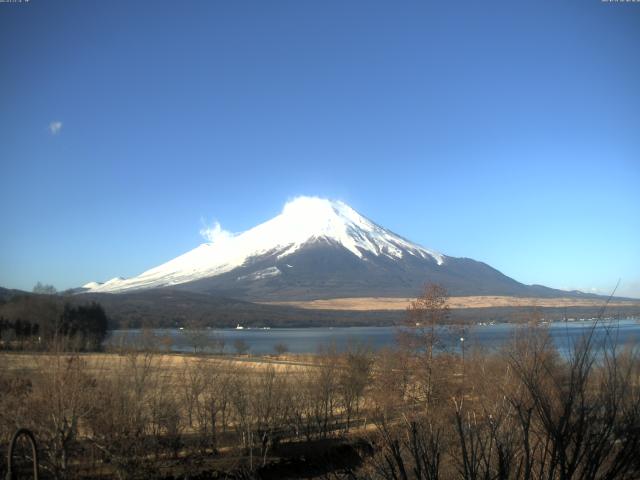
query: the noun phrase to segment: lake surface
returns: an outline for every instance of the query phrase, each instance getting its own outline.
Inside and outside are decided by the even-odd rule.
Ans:
[[[375,350],[385,347],[393,347],[396,343],[397,327],[324,327],[320,328],[225,329],[209,329],[198,331],[199,340],[209,344],[205,349],[213,352],[215,342],[223,341],[225,353],[235,353],[234,343],[238,340],[244,341],[253,354],[273,354],[277,344],[284,344],[291,353],[316,353],[321,346],[334,345],[339,350],[345,350],[350,343],[357,342],[368,346]],[[512,341],[517,330],[523,326],[502,323],[491,325],[476,325],[459,329],[441,329],[439,334],[447,349],[459,352],[461,344],[460,337],[464,338],[465,349],[480,346],[491,349],[499,348],[506,343]],[[595,340],[600,343],[606,338],[607,332],[620,345],[632,344],[640,346],[640,321],[632,319],[598,321],[595,325]],[[566,355],[580,338],[594,327],[594,321],[559,322],[546,324],[541,327],[547,329],[561,354]],[[193,352],[193,333],[188,330],[170,329],[154,329],[154,336],[171,339],[171,349],[176,352]],[[111,332],[106,345],[115,345],[141,342],[143,335],[142,330],[116,330]]]

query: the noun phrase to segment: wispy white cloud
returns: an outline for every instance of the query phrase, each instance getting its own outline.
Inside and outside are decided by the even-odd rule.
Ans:
[[[48,127],[49,132],[53,135],[57,135],[61,130],[63,126],[63,122],[57,120],[50,122],[50,123]]]
[[[200,230],[200,235],[206,240],[211,243],[213,243],[227,240],[233,237],[233,233],[223,229],[219,222],[215,221],[211,226],[204,225]],[[205,224],[204,220],[202,223]]]

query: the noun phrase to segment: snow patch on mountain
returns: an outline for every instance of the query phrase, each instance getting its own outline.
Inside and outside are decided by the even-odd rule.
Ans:
[[[286,204],[281,214],[268,221],[242,233],[234,235],[226,235],[218,223],[214,226],[207,237],[211,240],[180,256],[130,279],[113,279],[103,284],[89,283],[84,287],[94,292],[117,292],[174,285],[223,274],[243,265],[251,258],[271,254],[280,259],[285,258],[308,244],[323,240],[328,240],[343,247],[360,259],[366,260],[366,255],[385,256],[391,259],[400,260],[406,255],[432,259],[440,266],[446,260],[442,254],[426,249],[403,238],[369,220],[341,201],[332,201],[316,197],[298,197]],[[277,275],[281,273],[277,267],[272,267],[253,274]],[[258,276],[253,279],[265,278]]]
[[[271,277],[277,276],[282,273],[278,267],[268,267],[268,268],[254,272],[248,275],[239,276],[237,279],[238,281],[245,280],[258,280]]]

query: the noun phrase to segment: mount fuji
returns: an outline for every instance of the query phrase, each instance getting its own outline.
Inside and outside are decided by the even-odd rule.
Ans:
[[[553,297],[567,296],[567,292],[536,285],[530,286],[519,283],[486,264],[470,259],[447,256],[414,243],[369,220],[344,203],[315,197],[299,197],[285,204],[282,212],[272,219],[240,234],[218,234],[213,240],[167,262],[129,279],[115,278],[104,283],[90,282],[81,289],[88,293],[127,293],[152,289],[167,289],[220,295],[253,301],[303,300],[354,297],[413,297],[427,281],[440,283],[453,295],[495,295]]]

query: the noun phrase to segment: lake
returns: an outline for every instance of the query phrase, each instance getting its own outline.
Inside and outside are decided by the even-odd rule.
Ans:
[[[335,345],[338,350],[345,350],[351,342],[358,342],[369,346],[374,350],[395,345],[397,327],[323,327],[319,328],[228,329],[207,329],[198,332],[212,344],[217,340],[224,340],[224,352],[235,353],[234,342],[241,340],[247,344],[252,354],[272,354],[277,344],[285,344],[290,353],[316,353],[321,346]],[[463,331],[459,329],[440,329],[440,336],[448,349],[459,352],[461,344],[460,337],[464,338],[465,349],[480,346],[491,349],[498,348],[513,339],[515,331],[522,326],[512,324],[503,323],[491,325],[475,325],[465,327]],[[599,321],[595,327],[595,342],[602,342],[608,330],[619,345],[631,344],[640,346],[640,320],[630,319]],[[594,322],[590,320],[581,321],[549,323],[542,326],[548,330],[560,353],[566,356],[576,341],[594,326]],[[171,349],[176,352],[194,352],[192,336],[188,330],[172,329],[154,329],[154,334],[160,337],[171,338]],[[113,330],[106,341],[106,345],[116,345],[124,343],[134,343],[141,339],[142,330]]]

